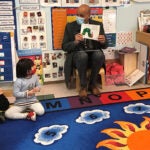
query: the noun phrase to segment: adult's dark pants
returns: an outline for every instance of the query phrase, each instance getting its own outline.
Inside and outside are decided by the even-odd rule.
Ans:
[[[96,50],[98,51],[87,52],[83,51],[79,51],[74,54],[73,59],[73,63],[74,67],[78,70],[80,81],[80,85],[82,88],[86,88],[88,84],[89,81],[89,85],[94,86],[96,86],[97,82],[97,79],[100,68],[104,65],[105,61],[105,57],[103,52],[100,50]],[[86,73],[88,68],[92,69],[91,70],[91,74],[90,79],[91,80],[87,81]]]

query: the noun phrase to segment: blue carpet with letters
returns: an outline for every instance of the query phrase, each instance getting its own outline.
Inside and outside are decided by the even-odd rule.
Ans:
[[[37,121],[33,122],[28,120],[6,120],[6,122],[0,125],[0,146],[2,150],[48,150],[46,149],[55,150],[106,150],[110,149],[115,150],[119,149],[123,150],[132,149],[133,145],[132,143],[137,142],[136,139],[132,135],[140,131],[148,131],[150,127],[150,88],[144,88],[142,89],[131,90],[125,91],[121,91],[102,93],[101,97],[96,97],[89,94],[89,98],[80,100],[78,96],[59,98],[54,98],[41,101],[45,109],[46,113],[42,116],[37,116]],[[149,138],[147,137],[143,137],[144,139]],[[135,150],[139,150],[138,148]]]

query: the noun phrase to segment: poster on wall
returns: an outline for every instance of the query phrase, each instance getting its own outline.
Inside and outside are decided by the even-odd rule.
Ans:
[[[117,25],[116,20],[117,16],[116,9],[103,9],[103,22],[105,33],[116,33],[116,23]]]
[[[82,4],[83,3],[89,5],[91,7],[95,7],[102,6],[102,0],[83,0]]]
[[[123,0],[102,0],[102,6],[120,6],[121,5],[121,1]]]
[[[65,28],[67,21],[67,13],[66,9],[62,8],[56,8],[52,9],[52,32],[53,36],[52,41],[53,39],[53,49],[56,50],[60,50],[61,48],[63,36]]]
[[[11,37],[9,32],[0,32],[0,82],[13,81],[13,69],[12,56],[11,41]]]
[[[63,51],[43,51],[42,54],[43,71],[44,72],[43,76],[44,78],[44,82],[53,81],[64,80],[64,67],[65,55]]]
[[[62,0],[62,6],[65,7],[74,7],[72,6],[76,7],[80,6],[82,4],[82,0]]]
[[[47,48],[47,41],[46,30],[46,26],[45,22],[46,22],[45,12],[38,10],[40,11],[21,11],[19,14],[19,22],[20,28],[19,32],[20,40],[20,45],[19,49],[23,49],[21,50],[28,49],[38,49],[46,50]]]
[[[133,37],[133,33],[132,32],[128,32],[122,31],[124,32],[119,31],[121,32],[118,32],[116,38],[117,48],[120,49],[126,46],[129,47],[133,47],[134,46]]]
[[[38,4],[39,2],[39,0],[19,0],[19,3],[22,4]]]
[[[108,47],[115,47],[116,45],[116,33],[108,33],[110,34],[106,34],[107,42],[108,40]]]
[[[124,5],[129,5],[131,0],[120,0],[120,4],[126,6]]]
[[[61,0],[40,0],[40,5],[43,6],[47,7],[54,6],[61,6]]]
[[[14,4],[15,6],[14,1],[0,1],[0,32],[11,32],[9,31],[13,32],[12,31],[14,32],[15,26],[15,11],[13,10]]]
[[[19,59],[24,58],[30,58],[34,63],[36,69],[36,73],[39,78],[39,81],[42,85],[43,83],[43,72],[42,57],[42,53],[41,49],[29,49],[31,50],[27,49],[25,50],[17,50],[17,52]]]

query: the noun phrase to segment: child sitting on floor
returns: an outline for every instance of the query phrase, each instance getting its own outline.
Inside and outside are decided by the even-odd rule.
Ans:
[[[3,89],[1,87],[0,89],[0,123],[3,123],[5,121],[4,112],[5,111],[9,108],[9,102],[7,98],[3,93]]]
[[[40,91],[40,85],[38,77],[35,73],[36,71],[34,64],[32,60],[27,58],[23,58],[19,60],[16,66],[16,72],[17,80],[14,82],[13,93],[16,98],[16,100],[14,103],[14,105],[9,108],[5,113],[6,118],[13,119],[26,119],[34,121],[36,120],[36,114],[39,115],[43,115],[45,111],[44,112],[44,108],[42,105],[37,99],[35,95],[36,93]]]

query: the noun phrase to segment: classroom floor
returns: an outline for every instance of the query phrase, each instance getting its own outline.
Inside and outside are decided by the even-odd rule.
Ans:
[[[62,82],[57,82],[47,83],[43,85],[42,85],[40,93],[37,94],[39,95],[54,94],[55,98],[63,97],[74,96],[78,95],[78,91],[77,93],[76,89],[67,89],[65,84],[62,80]],[[123,90],[134,89],[150,87],[150,84],[145,84],[137,83],[130,87],[127,85],[120,85],[118,86],[114,85],[104,86],[104,88],[99,90],[102,92],[118,91]],[[12,94],[13,83],[0,83],[0,87],[4,89],[4,92],[5,94],[8,98],[11,103],[13,103],[15,99],[14,98]]]

